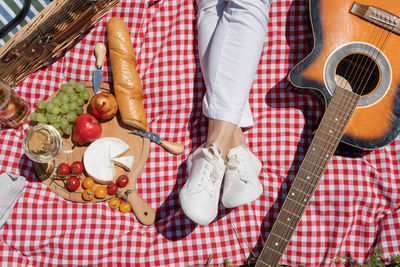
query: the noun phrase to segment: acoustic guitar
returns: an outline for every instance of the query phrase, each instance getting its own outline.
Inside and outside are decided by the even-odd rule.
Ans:
[[[289,75],[289,81],[303,92],[309,93],[320,99],[325,105],[324,114],[303,161],[257,261],[255,266],[277,266],[306,208],[340,141],[361,149],[375,149],[390,143],[400,132],[400,58],[399,54],[400,44],[400,3],[396,0],[362,0],[358,2],[347,0],[309,0],[309,8],[314,40],[313,50],[307,57],[293,68]]]

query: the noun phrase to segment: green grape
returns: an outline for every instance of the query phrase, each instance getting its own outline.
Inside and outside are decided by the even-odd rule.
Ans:
[[[81,107],[85,104],[85,102],[82,98],[78,98],[76,102],[77,102],[78,106]]]
[[[75,92],[74,88],[70,85],[68,85],[65,91],[65,94],[70,95],[74,94]]]
[[[56,95],[55,99],[58,99],[62,104],[62,96],[65,94],[63,92],[59,91]]]
[[[77,116],[74,112],[70,111],[66,114],[66,119],[70,122],[76,121],[75,120]]]
[[[78,92],[82,92],[86,90],[86,86],[84,82],[82,81],[78,81],[80,82],[77,82],[76,88]]]
[[[70,104],[69,102],[69,107],[70,111],[75,110],[78,108],[78,104],[75,102],[71,102]]]
[[[58,129],[57,129],[61,136],[65,135],[64,134],[63,130],[60,128]]]
[[[48,102],[48,104],[47,102],[45,106],[46,112],[51,113],[51,111],[55,106],[52,102]]]
[[[60,108],[60,112],[64,114],[68,113],[69,109],[69,105],[67,104],[63,104]]]
[[[61,84],[60,89],[61,91],[65,91],[66,87],[67,89],[67,84]]]
[[[37,122],[42,123],[40,124],[45,124],[47,123],[47,119],[45,115],[42,113],[37,113],[36,118]]]
[[[54,123],[58,123],[60,119],[60,117],[54,114],[50,114],[49,116],[46,116],[48,121],[49,122],[53,124]]]
[[[77,102],[78,98],[79,100],[79,95],[75,93],[74,93],[69,96],[70,98],[70,102]]]
[[[77,83],[75,79],[71,79],[68,81],[68,85],[72,86],[74,89],[76,87]]]
[[[64,131],[64,132],[66,135],[70,135],[72,132],[72,125],[70,124]]]
[[[69,103],[69,96],[65,94],[61,97],[61,100],[64,105],[65,104]]]
[[[60,112],[60,108],[56,106],[55,106],[51,108],[50,112],[53,114],[58,115]]]
[[[68,120],[64,117],[62,117],[61,119],[60,117],[60,121],[59,123],[62,130],[65,130],[70,124]]]
[[[33,121],[38,121],[36,119],[37,115],[38,114],[34,112],[30,114],[30,119]]]
[[[54,98],[53,98],[51,102],[56,106],[58,107],[61,106],[62,103],[60,99],[56,97]]]
[[[57,121],[56,123],[51,123],[52,126],[58,130],[59,128],[60,130],[60,125]]]
[[[86,90],[80,93],[80,98],[81,98],[86,101],[87,100],[91,97],[90,96],[89,92],[87,92]]]
[[[76,108],[76,114],[79,115],[83,113],[83,108],[80,106]]]
[[[40,109],[45,109],[46,105],[47,104],[43,101],[45,100],[38,100],[37,103],[37,108]]]

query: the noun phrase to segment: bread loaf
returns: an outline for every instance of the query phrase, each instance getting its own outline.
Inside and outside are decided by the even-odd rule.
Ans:
[[[107,24],[107,29],[109,52],[111,60],[112,73],[113,77],[113,85],[118,106],[121,118],[124,123],[131,126],[142,129],[147,130],[147,122],[146,115],[143,104],[142,89],[141,81],[138,73],[135,53],[131,42],[129,33],[125,24],[120,18],[111,18]]]

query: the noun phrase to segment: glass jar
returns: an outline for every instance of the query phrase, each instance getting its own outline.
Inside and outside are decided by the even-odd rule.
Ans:
[[[25,101],[4,82],[0,81],[0,121],[3,126],[10,128],[17,128],[25,122],[26,122],[29,117],[30,111],[29,104]]]

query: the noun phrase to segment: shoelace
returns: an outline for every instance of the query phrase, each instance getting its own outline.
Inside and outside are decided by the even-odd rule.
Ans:
[[[206,165],[204,170],[203,171],[203,175],[201,181],[202,182],[198,185],[201,187],[205,190],[211,195],[209,196],[214,196],[215,194],[215,184],[221,180],[222,179],[222,175],[220,169],[215,162],[218,162],[218,158],[216,154],[216,153],[220,153],[215,149],[212,154],[213,159],[212,160],[208,160],[210,164]],[[214,148],[209,148],[212,149]]]
[[[230,158],[227,167],[230,170],[234,172],[236,171],[237,172],[237,176],[233,176],[237,178],[238,178],[245,183],[246,183],[250,180],[247,179],[247,173],[246,169],[243,168],[244,164],[243,160],[239,159],[236,154],[234,157]]]

